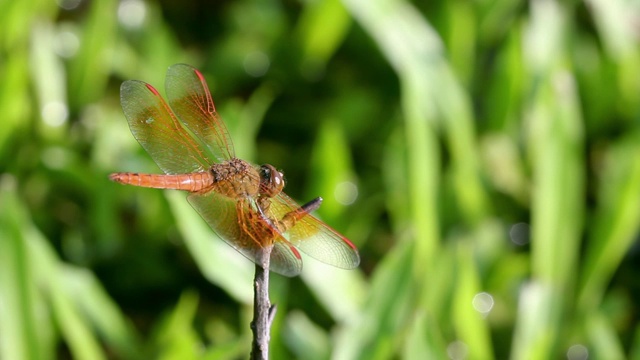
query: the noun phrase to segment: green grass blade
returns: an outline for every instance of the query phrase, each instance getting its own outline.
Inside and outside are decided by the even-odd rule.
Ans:
[[[286,323],[283,330],[285,340],[289,347],[298,358],[314,360],[329,359],[330,341],[328,334],[319,326],[315,324],[303,313],[299,311],[291,311],[287,316]]]
[[[407,170],[411,225],[415,235],[414,264],[413,276],[416,283],[424,281],[424,265],[432,262],[437,250],[439,238],[438,234],[437,189],[439,178],[438,171],[440,163],[434,125],[436,118],[435,104],[431,100],[431,85],[436,79],[436,72],[440,69],[430,63],[419,59],[439,59],[442,51],[440,43],[424,20],[418,16],[415,8],[403,1],[374,1],[350,0],[345,3],[350,12],[374,39],[384,55],[399,76],[402,95],[401,102],[405,124],[405,138],[407,149]]]
[[[123,358],[134,359],[142,356],[142,348],[139,337],[132,325],[115,303],[109,296],[94,275],[86,270],[64,265],[61,269],[61,281],[66,293],[75,301],[75,306],[83,312],[95,331],[111,350]]]
[[[351,19],[340,0],[326,0],[328,1],[311,2],[307,2],[299,21],[298,28],[299,35],[302,46],[303,57],[301,69],[304,75],[311,78],[315,78],[323,72],[326,63],[342,43],[344,38],[347,34],[351,23]],[[326,19],[332,19],[328,23]]]
[[[51,329],[36,322],[36,318],[29,319],[29,313],[35,311],[32,307],[36,298],[35,294],[28,295],[27,289],[31,286],[34,291],[36,284],[40,287],[43,294],[41,306],[46,302],[60,329],[61,334],[66,341],[72,354],[78,358],[87,359],[103,359],[105,356],[91,330],[91,325],[76,306],[73,294],[67,291],[64,286],[65,279],[63,269],[49,243],[31,223],[25,210],[14,196],[5,191],[2,198],[8,198],[8,205],[5,209],[11,209],[12,214],[19,223],[20,233],[10,234],[15,241],[19,241],[23,247],[24,254],[15,258],[28,257],[27,268],[15,268],[13,272],[23,277],[30,273],[31,279],[25,278],[21,283],[28,288],[17,292],[24,309],[14,308],[23,318],[20,327],[25,326],[26,334],[23,329],[17,332],[23,336],[16,345],[20,347],[31,347],[27,353],[19,355],[36,356],[33,358],[42,358],[47,355],[38,353],[49,347],[35,340],[46,334],[51,335]],[[47,354],[52,354],[49,348]],[[23,352],[15,349],[11,351]],[[11,264],[11,260],[6,263]]]
[[[174,359],[184,359],[186,360],[199,358],[199,350],[202,345],[193,325],[198,305],[198,296],[192,292],[184,292],[175,308],[167,317],[159,327],[156,337],[157,347],[160,351],[157,359],[167,360]]]
[[[400,343],[398,335],[406,327],[411,315],[411,299],[415,297],[416,290],[411,284],[412,258],[412,247],[410,242],[404,242],[395,246],[388,254],[372,276],[371,288],[366,302],[356,318],[350,319],[343,331],[336,345],[333,356],[338,359],[383,359],[392,357]]]
[[[458,266],[457,271],[456,287],[453,297],[453,317],[458,338],[465,344],[468,350],[469,358],[478,359],[493,359],[493,351],[491,343],[491,335],[487,320],[479,310],[474,305],[474,300],[478,295],[488,297],[488,294],[481,294],[480,274],[478,272],[471,250],[469,246],[459,245],[457,251],[457,262]]]
[[[435,329],[428,327],[437,327],[437,325],[433,320],[428,318],[424,310],[418,310],[412,317],[411,322],[402,351],[403,359],[409,360],[432,359],[445,359],[448,355],[443,344],[442,338],[438,336],[439,332]]]
[[[593,350],[593,358],[604,358],[614,360],[621,360],[626,358],[622,344],[612,325],[602,314],[596,313],[591,313],[587,322],[586,330],[590,346]]]
[[[578,103],[574,79],[565,63],[563,36],[566,30],[565,10],[562,6],[548,2],[532,4],[533,17],[529,26],[526,46],[528,51],[530,71],[531,102],[528,114],[533,182],[531,227],[532,237],[532,267],[533,283],[530,291],[520,298],[520,315],[530,307],[537,317],[524,316],[518,321],[516,339],[514,343],[514,359],[529,353],[531,359],[544,359],[555,356],[559,346],[564,344],[563,317],[567,316],[575,288],[581,231],[585,208],[583,200],[584,194],[583,144],[582,121]]]
[[[50,359],[53,348],[52,337],[53,329],[48,321],[44,321],[49,315],[44,306],[44,300],[37,290],[38,274],[34,271],[26,236],[22,230],[28,226],[28,219],[23,206],[15,194],[15,180],[8,176],[2,176],[0,182],[0,331],[3,335],[0,339],[0,357],[7,359]]]
[[[588,314],[596,309],[600,304],[613,273],[620,264],[624,256],[629,250],[636,238],[639,228],[640,208],[638,200],[640,196],[640,134],[636,132],[628,135],[612,146],[606,155],[606,160],[602,169],[598,199],[598,204],[586,253],[584,268],[579,295],[579,303],[581,312]]]

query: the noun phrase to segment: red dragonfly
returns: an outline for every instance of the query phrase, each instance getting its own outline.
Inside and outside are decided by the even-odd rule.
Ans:
[[[121,103],[133,135],[165,174],[113,173],[109,179],[120,183],[152,188],[185,190],[189,192],[188,201],[217,234],[240,253],[255,262],[261,248],[271,245],[270,270],[286,276],[297,276],[303,268],[299,250],[320,261],[339,268],[350,269],[358,267],[360,259],[356,247],[345,237],[309,213],[319,208],[322,198],[317,198],[301,207],[282,191],[285,184],[283,174],[270,165],[257,166],[235,157],[233,145],[226,127],[216,110],[206,82],[201,72],[186,64],[175,64],[168,69],[166,80],[167,103],[153,86],[140,81],[132,80],[124,82],[121,87]]]

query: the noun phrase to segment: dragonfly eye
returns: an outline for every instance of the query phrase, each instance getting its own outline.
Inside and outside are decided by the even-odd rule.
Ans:
[[[268,197],[272,197],[280,193],[284,187],[285,183],[283,174],[275,169],[272,165],[265,164],[260,167],[260,193]]]

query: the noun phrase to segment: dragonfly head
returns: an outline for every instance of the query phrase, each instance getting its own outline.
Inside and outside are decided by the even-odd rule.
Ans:
[[[264,195],[268,197],[273,197],[281,192],[285,185],[284,175],[273,167],[272,165],[267,164],[260,166],[260,194]]]

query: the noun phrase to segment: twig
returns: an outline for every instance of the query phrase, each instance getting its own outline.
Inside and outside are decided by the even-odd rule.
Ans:
[[[250,358],[253,360],[268,360],[269,354],[270,328],[277,309],[270,304],[269,295],[269,265],[272,246],[262,247],[258,253],[256,259],[254,285],[254,317],[251,323],[251,328],[253,335],[252,349]]]

